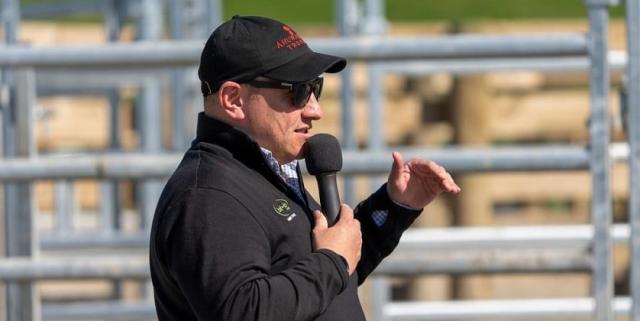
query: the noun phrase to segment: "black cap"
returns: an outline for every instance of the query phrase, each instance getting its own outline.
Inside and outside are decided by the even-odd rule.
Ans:
[[[217,91],[224,81],[246,82],[262,75],[269,78],[289,82],[298,82],[311,80],[326,72],[334,73],[342,70],[346,65],[346,59],[339,57],[315,52],[310,49],[302,38],[290,27],[278,21],[264,17],[250,16],[235,16],[214,30],[206,43],[202,52],[198,74],[201,81],[203,94],[207,95]]]

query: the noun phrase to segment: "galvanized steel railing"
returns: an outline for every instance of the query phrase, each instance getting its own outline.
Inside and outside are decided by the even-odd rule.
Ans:
[[[523,227],[529,235],[519,244],[507,236],[526,232],[518,228],[486,229],[416,230],[407,232],[397,253],[381,266],[376,275],[376,320],[414,320],[511,319],[525,315],[541,318],[563,316],[592,316],[599,321],[612,320],[614,313],[631,313],[632,320],[640,320],[640,307],[631,303],[640,301],[640,208],[639,201],[640,191],[640,105],[638,0],[627,0],[628,56],[618,53],[608,56],[607,43],[608,8],[614,1],[586,0],[591,32],[587,37],[577,34],[530,36],[490,36],[470,35],[447,37],[398,39],[375,37],[353,37],[352,1],[337,1],[340,14],[339,28],[345,39],[319,39],[310,42],[313,49],[371,62],[370,122],[377,130],[368,139],[373,151],[355,153],[355,135],[345,130],[345,173],[385,172],[390,164],[384,149],[380,81],[385,72],[424,73],[447,71],[458,73],[481,72],[496,69],[574,70],[590,67],[592,105],[590,147],[573,146],[480,150],[456,149],[407,152],[416,155],[425,155],[455,171],[591,169],[593,174],[593,226],[568,226],[548,235],[555,228],[545,227],[544,234],[535,227]],[[86,236],[71,234],[61,239],[45,235],[37,242],[31,228],[30,192],[27,181],[46,178],[153,178],[166,176],[177,163],[180,155],[96,155],[67,159],[50,156],[32,159],[31,122],[30,114],[35,98],[35,78],[48,70],[95,68],[104,69],[153,69],[192,66],[197,63],[202,41],[136,43],[127,45],[113,44],[96,47],[27,48],[11,45],[0,49],[0,67],[13,69],[18,91],[11,95],[17,122],[4,122],[5,156],[22,156],[16,159],[5,158],[0,163],[0,177],[6,184],[8,228],[9,238],[9,255],[30,256],[32,248],[38,244],[44,248],[60,248],[88,241]],[[566,271],[592,271],[594,298],[444,303],[390,303],[384,276],[442,272],[457,273],[483,272]],[[25,259],[13,258],[0,261],[0,278],[10,282],[9,321],[37,319],[39,310],[29,282],[14,283],[19,280],[70,278],[147,278],[146,262],[138,257],[129,259],[63,260],[52,258]],[[609,143],[607,105],[610,67],[617,70],[626,65],[629,90],[629,144],[620,155],[618,146],[612,148]],[[42,317],[49,320],[64,320],[94,318],[153,318],[155,313],[151,304],[135,305],[113,303],[106,305],[43,306]],[[630,225],[611,227],[610,161],[618,158],[626,159],[627,153],[631,172]],[[632,298],[613,298],[611,242],[629,239],[632,251]],[[94,236],[93,246],[140,248],[147,234],[126,235],[116,232]],[[157,13],[151,0],[141,0],[140,5],[149,16],[142,16],[142,38],[156,39],[158,35]],[[147,116],[157,108],[158,87],[142,76],[136,83],[143,88]],[[160,131],[152,121],[142,125],[144,152],[160,152],[158,141],[151,139]],[[435,248],[445,243],[459,248],[484,244],[491,248],[483,252],[437,253]],[[381,7],[374,1],[367,1],[368,13],[377,23],[364,23],[366,31],[374,34],[380,27]],[[506,244],[530,249],[516,258],[490,250]],[[143,186],[147,220],[157,184],[150,183]],[[6,41],[11,44],[16,22],[5,18]],[[353,125],[351,106],[345,106],[344,129]],[[421,259],[408,253],[415,249],[434,251]],[[17,11],[15,1],[5,0],[3,7],[6,12]],[[352,91],[344,90],[342,95],[345,105],[353,104]],[[352,86],[348,69],[343,77],[346,90]],[[418,58],[436,62],[417,64]],[[6,90],[1,90],[0,98],[8,96]]]

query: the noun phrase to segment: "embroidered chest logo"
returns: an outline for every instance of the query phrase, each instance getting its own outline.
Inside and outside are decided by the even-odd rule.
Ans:
[[[279,216],[287,217],[287,221],[291,221],[296,215],[293,211],[289,204],[287,200],[281,199],[276,199],[273,204],[273,208],[276,214],[281,215]]]
[[[281,27],[286,33],[287,31],[287,36],[283,38],[276,41],[276,48],[280,49],[285,48],[292,50],[296,48],[305,44],[304,40],[298,36],[296,32],[288,26],[285,25]]]

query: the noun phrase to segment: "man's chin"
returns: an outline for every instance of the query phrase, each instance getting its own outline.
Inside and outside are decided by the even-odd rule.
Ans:
[[[297,154],[296,154],[294,158],[297,160],[301,160],[305,158],[305,149],[303,148],[301,148]]]

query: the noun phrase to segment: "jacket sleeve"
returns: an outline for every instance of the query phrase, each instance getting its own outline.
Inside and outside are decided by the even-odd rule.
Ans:
[[[368,198],[359,204],[355,210],[355,217],[360,221],[363,241],[361,258],[357,267],[357,271],[360,285],[368,275],[377,267],[379,263],[395,249],[398,244],[402,234],[414,221],[420,214],[423,210],[414,210],[398,205],[389,198],[386,188],[386,183]],[[386,219],[383,225],[379,226],[375,224],[372,217],[372,213],[379,210],[388,211]]]
[[[183,198],[168,208],[165,218],[172,217],[162,224],[163,235],[155,240],[163,251],[166,269],[181,291],[200,320],[278,320],[311,320],[324,311],[335,296],[345,289],[348,283],[347,268],[342,258],[334,252],[324,250],[311,253],[280,273],[270,275],[272,247],[268,235],[241,202],[223,191],[195,189],[185,193]]]

